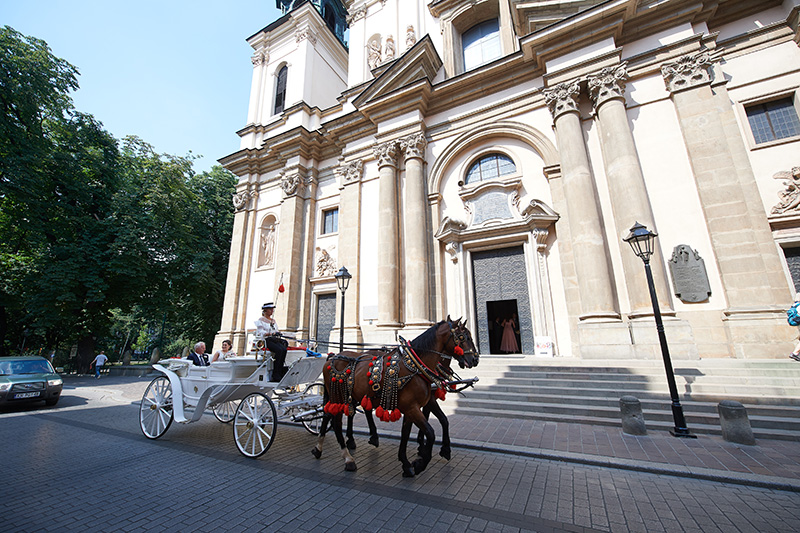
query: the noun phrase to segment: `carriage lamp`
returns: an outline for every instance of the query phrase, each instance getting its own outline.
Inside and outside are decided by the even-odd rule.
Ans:
[[[629,244],[636,256],[643,260],[657,330],[671,398],[674,427],[670,432],[674,437],[696,438],[687,427],[682,407],[679,398],[667,342],[656,293],[650,263],[654,248],[654,241],[657,233],[651,231],[645,226],[637,222],[630,230],[629,235],[623,240]]]
[[[350,281],[352,277],[344,265],[335,275],[338,287],[341,293],[341,303],[340,326],[340,352],[344,351],[343,350],[344,326],[345,295],[345,293],[349,286]]]

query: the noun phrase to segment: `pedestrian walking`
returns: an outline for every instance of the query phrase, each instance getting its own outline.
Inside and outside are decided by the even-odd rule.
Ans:
[[[90,365],[90,369],[94,364],[95,372],[95,379],[100,379],[100,369],[108,360],[107,356],[104,353],[102,349],[99,354],[98,354]]]

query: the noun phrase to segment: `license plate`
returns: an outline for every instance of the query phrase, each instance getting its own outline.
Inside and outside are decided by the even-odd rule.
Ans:
[[[14,396],[15,399],[20,399],[38,397],[40,394],[40,392],[29,392],[25,393],[19,393]]]

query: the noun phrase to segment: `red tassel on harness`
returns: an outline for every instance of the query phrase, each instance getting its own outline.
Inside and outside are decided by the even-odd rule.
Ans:
[[[382,406],[379,405],[375,410],[375,415],[381,420],[385,419],[384,418],[385,411]]]
[[[373,407],[371,400],[368,396],[364,396],[362,399],[361,404],[362,408],[367,411],[371,411]]]
[[[395,409],[391,414],[391,421],[393,422],[397,421],[401,418],[402,414],[399,409]]]
[[[463,356],[464,354],[464,353],[463,349],[459,346],[455,346],[454,350],[454,354],[457,356]]]
[[[446,397],[446,391],[442,388],[438,388],[435,394],[437,399],[441,401],[444,401]]]

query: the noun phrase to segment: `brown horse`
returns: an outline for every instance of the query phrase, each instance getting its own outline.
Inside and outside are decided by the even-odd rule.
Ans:
[[[318,444],[312,452],[318,459],[321,455],[327,421],[331,421],[345,461],[345,470],[356,470],[356,463],[348,451],[342,432],[342,415],[354,413],[356,405],[361,405],[367,414],[372,430],[371,411],[374,406],[376,415],[384,421],[396,421],[403,415],[400,449],[398,454],[405,478],[422,472],[430,461],[435,435],[421,410],[431,399],[431,384],[444,378],[433,371],[442,360],[453,357],[461,364],[470,367],[477,363],[478,355],[470,332],[460,320],[452,321],[449,317],[430,328],[410,343],[410,348],[401,346],[390,352],[369,352],[362,354],[351,352],[330,356],[323,370],[323,378],[325,385],[326,415]],[[412,464],[408,460],[406,450],[412,424],[425,434],[425,443],[420,449],[420,455]]]

